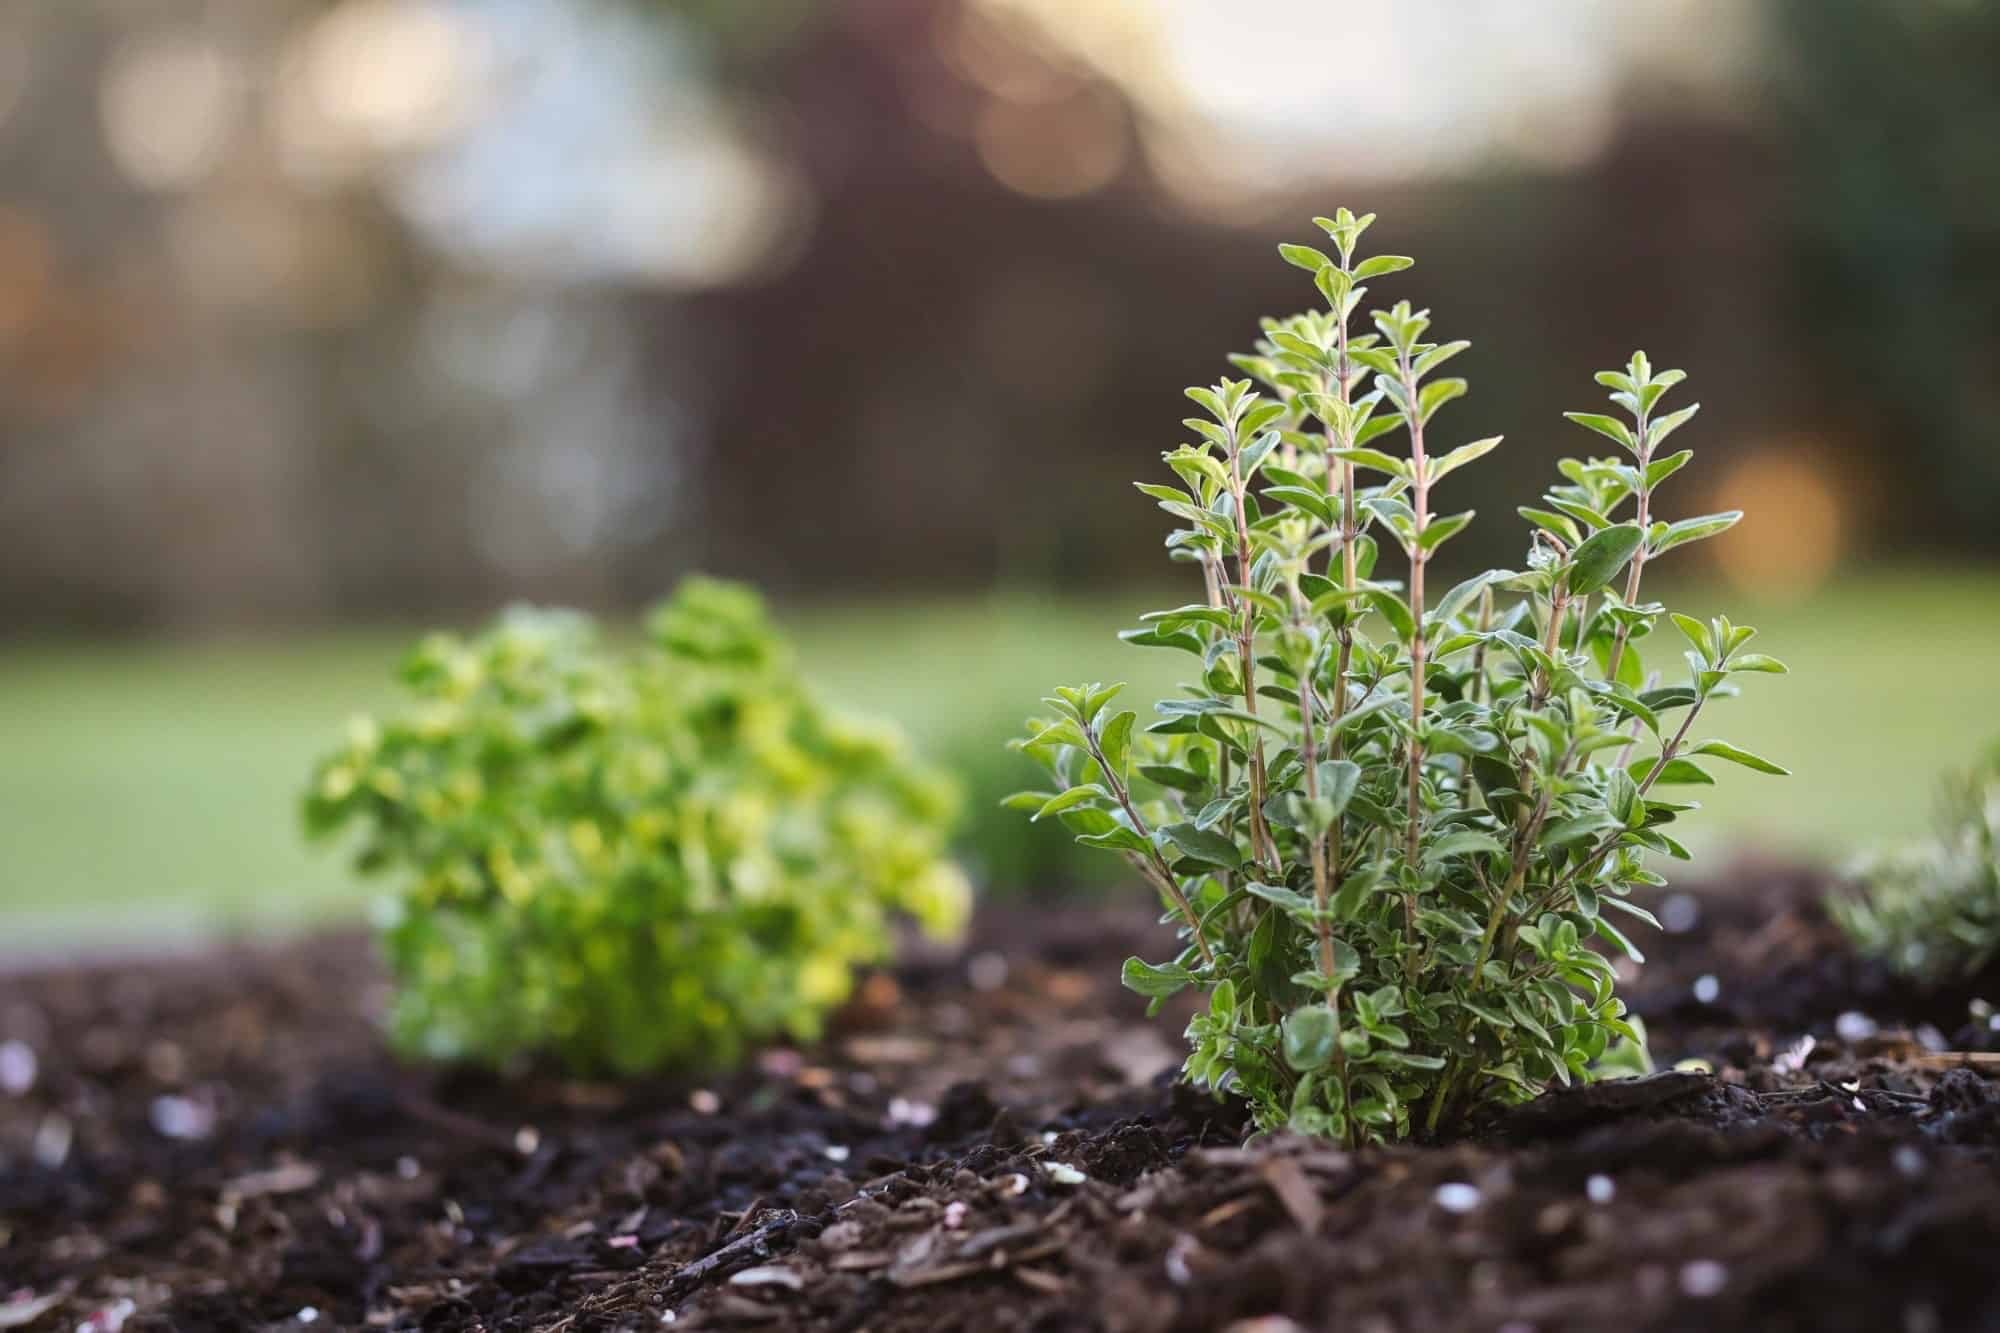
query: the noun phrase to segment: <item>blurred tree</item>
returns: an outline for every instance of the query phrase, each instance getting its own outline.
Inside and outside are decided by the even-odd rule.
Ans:
[[[1784,145],[1796,185],[1794,222],[1801,276],[1799,334],[1812,340],[1828,393],[1871,424],[1874,448],[1927,457],[1927,468],[1952,480],[1924,504],[1931,518],[1911,540],[1992,548],[2000,503],[2000,228],[2000,4],[1976,0],[1778,0],[1773,49],[1784,71]]]

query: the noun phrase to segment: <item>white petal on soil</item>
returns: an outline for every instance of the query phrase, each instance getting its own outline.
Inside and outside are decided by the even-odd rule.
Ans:
[[[164,1137],[179,1140],[200,1140],[211,1136],[215,1126],[215,1114],[209,1107],[185,1097],[166,1095],[154,1098],[149,1110],[149,1120],[155,1131]]]
[[[1682,1266],[1679,1277],[1682,1291],[1690,1297],[1703,1298],[1718,1295],[1728,1283],[1728,1269],[1717,1261],[1703,1259],[1691,1261]]]
[[[1880,1028],[1873,1018],[1857,1011],[1845,1011],[1837,1017],[1835,1025],[1837,1034],[1843,1041],[1851,1043],[1862,1041],[1875,1036]]]
[[[1615,1196],[1616,1186],[1612,1178],[1603,1174],[1593,1174],[1586,1182],[1586,1194],[1590,1201],[1600,1205],[1609,1203]]]
[[[1698,900],[1688,893],[1675,893],[1667,897],[1661,904],[1660,919],[1662,927],[1667,933],[1680,934],[1690,931],[1699,923],[1700,907]]]
[[[12,1096],[22,1096],[33,1088],[38,1074],[38,1061],[34,1048],[20,1040],[9,1040],[0,1044],[0,1092]]]
[[[64,1299],[64,1292],[54,1292],[39,1297],[25,1291],[0,1304],[0,1329],[9,1329],[28,1326]]]
[[[801,1290],[805,1281],[795,1270],[779,1265],[768,1265],[741,1270],[729,1279],[730,1285],[743,1287],[780,1286],[792,1290]]]
[[[1055,1183],[1067,1185],[1079,1185],[1088,1180],[1087,1175],[1073,1166],[1059,1161],[1047,1161],[1042,1164],[1045,1172]]]
[[[1703,974],[1693,982],[1692,992],[1696,1000],[1704,1004],[1713,1004],[1720,995],[1720,984],[1717,978],[1711,974]]]
[[[1806,1060],[1816,1047],[1816,1039],[1808,1033],[1776,1056],[1772,1062],[1772,1069],[1779,1073],[1797,1072],[1803,1069]]]
[[[63,1115],[51,1111],[38,1125],[32,1144],[32,1151],[37,1164],[48,1170],[57,1170],[67,1161],[75,1133],[71,1122]]]
[[[1434,1193],[1434,1202],[1446,1211],[1458,1215],[1468,1214],[1478,1208],[1482,1201],[1482,1195],[1477,1187],[1463,1182],[1448,1182],[1437,1187]]]
[[[994,991],[1004,985],[1008,977],[1009,967],[1006,957],[997,951],[986,951],[973,956],[967,963],[968,980],[976,991]]]

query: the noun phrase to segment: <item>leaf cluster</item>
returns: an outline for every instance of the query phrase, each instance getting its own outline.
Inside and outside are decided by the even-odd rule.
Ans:
[[[1009,798],[1034,819],[1061,819],[1082,843],[1123,856],[1158,894],[1184,945],[1172,959],[1127,962],[1124,983],[1159,1002],[1189,987],[1207,994],[1189,1027],[1188,1079],[1247,1099],[1259,1123],[1357,1142],[1451,1129],[1484,1109],[1590,1073],[1614,1041],[1639,1042],[1614,991],[1614,968],[1592,939],[1638,959],[1619,922],[1652,920],[1629,895],[1660,880],[1645,855],[1687,856],[1672,827],[1689,806],[1663,789],[1710,782],[1709,760],[1784,771],[1725,740],[1693,738],[1695,720],[1743,674],[1784,670],[1726,618],[1698,621],[1641,598],[1642,571],[1656,558],[1729,528],[1735,512],[1668,520],[1654,512],[1655,493],[1691,456],[1665,447],[1697,410],[1665,404],[1683,372],[1655,369],[1643,353],[1598,377],[1613,410],[1569,414],[1617,453],[1564,460],[1542,503],[1520,510],[1531,534],[1523,569],[1480,572],[1435,595],[1427,577],[1433,560],[1475,517],[1435,506],[1500,439],[1438,447],[1439,412],[1467,392],[1466,380],[1440,373],[1468,344],[1433,340],[1429,312],[1398,301],[1355,328],[1370,282],[1411,267],[1406,257],[1357,253],[1372,217],[1317,218],[1329,246],[1282,245],[1281,257],[1311,274],[1324,307],[1264,323],[1254,350],[1231,359],[1241,376],[1190,389],[1189,441],[1162,455],[1172,480],[1138,485],[1175,521],[1166,551],[1201,575],[1196,600],[1143,616],[1127,641],[1186,655],[1191,676],[1146,716],[1118,706],[1119,686],[1061,687],[1015,746],[1044,765],[1054,786]]]
[[[397,877],[385,945],[398,984],[391,1031],[411,1053],[496,1064],[545,1053],[578,1070],[629,1072],[731,1063],[760,1038],[812,1038],[826,1011],[849,994],[854,966],[884,957],[904,913],[943,933],[958,926],[968,905],[968,886],[944,854],[955,799],[949,784],[912,760],[894,730],[842,718],[817,703],[754,592],[736,585],[692,578],[652,615],[635,650],[614,651],[578,613],[517,608],[475,638],[435,635],[416,648],[401,673],[411,701],[398,717],[355,722],[345,744],[317,764],[304,804],[313,834],[360,829],[358,866]]]
[[[1863,954],[1881,959],[1894,970],[1925,984],[1946,983],[1974,975],[2000,955],[2000,747],[1995,747],[1979,765],[1945,779],[1935,835],[1929,840],[1874,855],[1856,868],[1862,891],[1829,899],[1829,912]]]

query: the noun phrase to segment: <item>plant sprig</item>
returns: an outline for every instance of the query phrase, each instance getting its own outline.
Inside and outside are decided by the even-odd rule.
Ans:
[[[855,967],[887,956],[898,917],[912,915],[937,934],[955,931],[969,907],[969,886],[945,853],[954,801],[951,783],[914,760],[893,728],[845,719],[818,703],[756,593],[743,586],[695,577],[652,613],[643,643],[625,652],[603,645],[587,618],[573,612],[515,609],[472,639],[434,634],[412,654],[402,674],[413,700],[401,716],[356,722],[346,744],[319,762],[304,804],[309,831],[322,837],[359,827],[358,866],[399,877],[384,945],[398,988],[389,1026],[399,1045],[416,1055],[502,1064],[544,1054],[578,1070],[632,1072],[732,1064],[756,1040],[816,1036],[826,1013],[850,993]]]
[[[1640,600],[1644,570],[1668,551],[1726,530],[1736,513],[1667,521],[1656,516],[1656,492],[1691,456],[1660,450],[1697,409],[1661,409],[1682,372],[1654,370],[1644,352],[1599,377],[1619,414],[1573,413],[1570,419],[1620,445],[1626,458],[1566,460],[1542,503],[1520,510],[1532,529],[1525,569],[1484,571],[1435,595],[1430,566],[1475,515],[1438,509],[1439,486],[1501,444],[1497,436],[1439,447],[1439,411],[1466,393],[1466,380],[1437,373],[1468,344],[1430,340],[1431,314],[1400,300],[1353,329],[1370,281],[1409,269],[1407,257],[1358,253],[1373,216],[1342,211],[1317,221],[1332,247],[1280,246],[1281,257],[1312,274],[1326,308],[1265,322],[1255,350],[1230,359],[1243,376],[1187,391],[1204,413],[1185,422],[1194,439],[1163,455],[1175,483],[1140,485],[1179,525],[1166,541],[1171,558],[1200,568],[1202,600],[1146,615],[1126,641],[1190,655],[1196,674],[1146,722],[1116,703],[1121,686],[1061,687],[1018,745],[1053,774],[1055,789],[1017,794],[1009,805],[1066,823],[1083,843],[1123,854],[1158,891],[1184,947],[1166,963],[1127,961],[1124,982],[1157,1002],[1191,986],[1209,997],[1189,1027],[1188,1078],[1247,1098],[1258,1122],[1358,1142],[1454,1129],[1484,1109],[1590,1073],[1613,1040],[1639,1043],[1591,935],[1639,957],[1610,916],[1651,917],[1628,896],[1662,880],[1643,864],[1647,852],[1687,856],[1669,829],[1687,806],[1657,789],[1709,782],[1706,759],[1784,771],[1726,741],[1693,739],[1697,718],[1742,673],[1783,671],[1727,619],[1672,618],[1687,643],[1685,684],[1662,685],[1643,660],[1665,607]],[[1407,582],[1377,572],[1381,545],[1400,550]]]
[[[1935,834],[1929,839],[1871,854],[1855,868],[1856,889],[1828,899],[1829,912],[1863,954],[1880,959],[1894,971],[1925,984],[1947,983],[1977,974],[2000,955],[2000,746],[1993,746],[1976,766],[1949,775],[1943,784]]]

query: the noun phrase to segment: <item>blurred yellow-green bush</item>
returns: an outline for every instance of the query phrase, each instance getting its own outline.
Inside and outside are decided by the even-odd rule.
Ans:
[[[495,1063],[546,1051],[574,1069],[629,1071],[729,1064],[751,1043],[777,1035],[806,1040],[851,988],[853,969],[889,953],[896,919],[907,914],[938,934],[954,931],[968,909],[969,886],[945,852],[955,801],[951,783],[914,761],[894,728],[844,719],[817,702],[755,593],[741,586],[695,578],[650,616],[642,644],[628,652],[606,647],[587,618],[569,611],[514,610],[477,638],[430,637],[405,666],[410,706],[388,721],[358,720],[345,745],[318,764],[305,804],[309,830],[321,835],[360,826],[359,867],[399,878],[385,940],[399,988],[391,1023],[397,1041],[414,1054]]]

